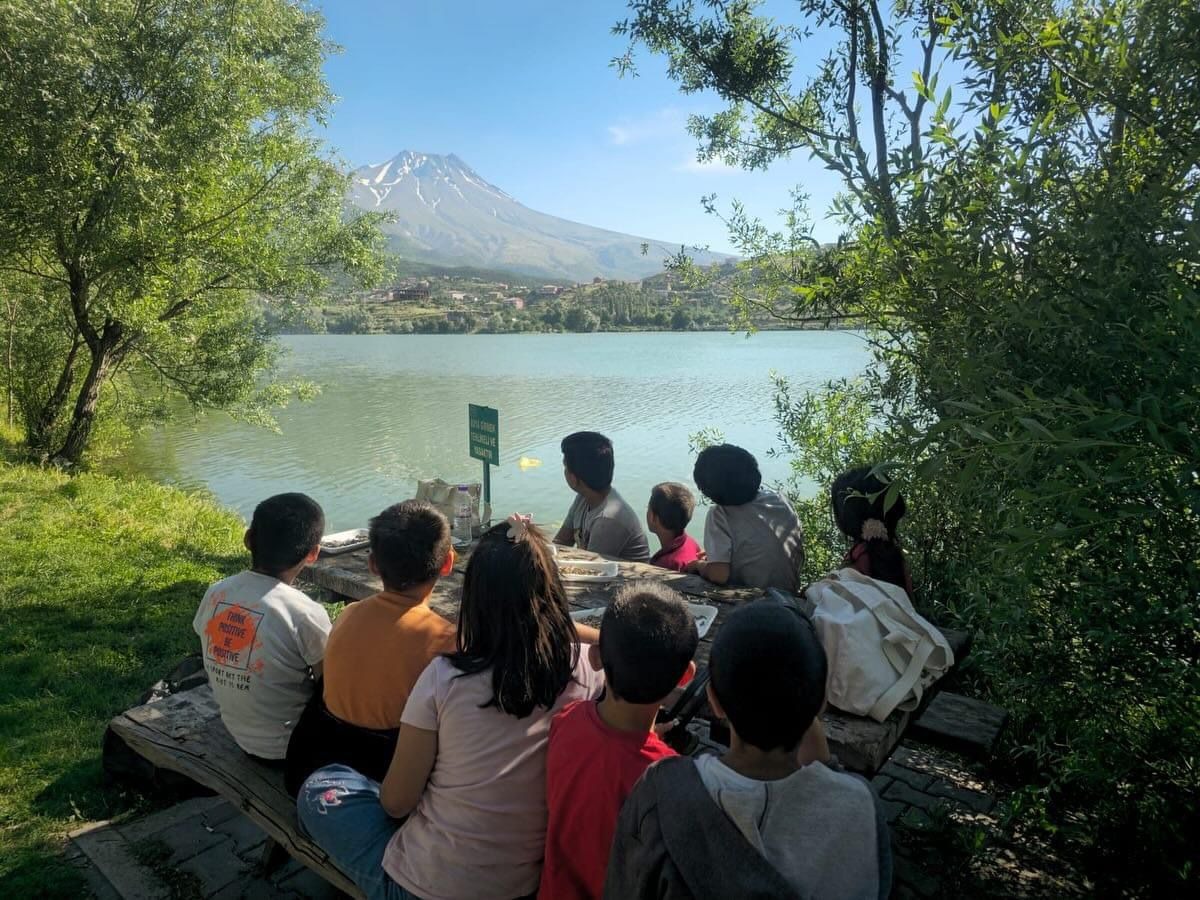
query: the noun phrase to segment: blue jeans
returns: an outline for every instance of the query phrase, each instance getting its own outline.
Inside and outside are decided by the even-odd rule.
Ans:
[[[330,765],[317,770],[303,784],[298,795],[298,817],[302,830],[327,853],[332,862],[360,888],[369,900],[420,900],[389,878],[382,865],[385,849],[401,823],[387,814],[380,803],[380,784],[343,765]]]

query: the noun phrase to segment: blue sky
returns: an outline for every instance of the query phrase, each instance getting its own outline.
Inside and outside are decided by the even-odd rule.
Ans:
[[[688,113],[719,110],[715,97],[682,96],[667,76],[661,59],[642,57],[639,77],[620,79],[608,63],[625,49],[622,39],[611,34],[611,26],[627,14],[621,0],[326,0],[317,4],[327,19],[327,36],[344,48],[326,64],[330,84],[338,96],[325,137],[343,158],[354,165],[380,162],[405,149],[436,153],[455,153],[488,179],[531,208],[585,223],[648,237],[730,249],[722,223],[702,211],[699,197],[716,192],[721,206],[737,197],[754,213],[772,220],[798,184],[811,195],[818,239],[835,238],[837,226],[823,217],[839,181],[818,164],[798,156],[775,164],[768,172],[749,173],[695,163],[695,142],[684,130]],[[795,4],[776,2],[768,5],[786,10]]]

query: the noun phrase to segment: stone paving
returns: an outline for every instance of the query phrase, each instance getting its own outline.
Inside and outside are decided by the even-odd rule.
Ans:
[[[1070,868],[1040,848],[990,841],[983,853],[968,850],[977,833],[996,835],[1000,811],[993,795],[996,789],[979,774],[979,768],[952,755],[905,742],[873,780],[893,829],[895,899],[902,900],[971,896],[1081,897],[1086,891]],[[118,823],[96,823],[72,834],[67,860],[80,868],[99,900],[255,900],[259,898],[334,898],[342,895],[293,860],[268,875],[262,869],[265,835],[231,805],[217,797],[190,800],[144,818]],[[712,748],[701,735],[705,749]]]

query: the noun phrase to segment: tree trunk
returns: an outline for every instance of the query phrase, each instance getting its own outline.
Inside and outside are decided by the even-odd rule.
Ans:
[[[74,367],[81,341],[80,335],[76,333],[56,385],[50,396],[42,406],[35,418],[26,425],[27,438],[30,448],[49,451],[55,425],[66,401],[74,382]]]
[[[13,358],[16,312],[16,300],[10,297],[6,304],[8,315],[8,331],[6,365],[6,382],[7,396],[6,400],[7,424],[11,429],[14,421],[13,406],[14,399],[13,382]]]
[[[103,384],[115,364],[119,361],[117,351],[123,330],[119,323],[108,322],[95,347],[91,348],[91,363],[79,391],[67,434],[60,449],[53,455],[56,461],[76,465],[80,462],[91,436]]]

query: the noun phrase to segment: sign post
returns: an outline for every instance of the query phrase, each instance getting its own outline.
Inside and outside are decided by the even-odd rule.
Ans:
[[[490,478],[490,465],[499,465],[499,443],[498,410],[489,407],[469,404],[469,451],[471,457],[483,461],[483,500],[489,507],[491,503]]]

